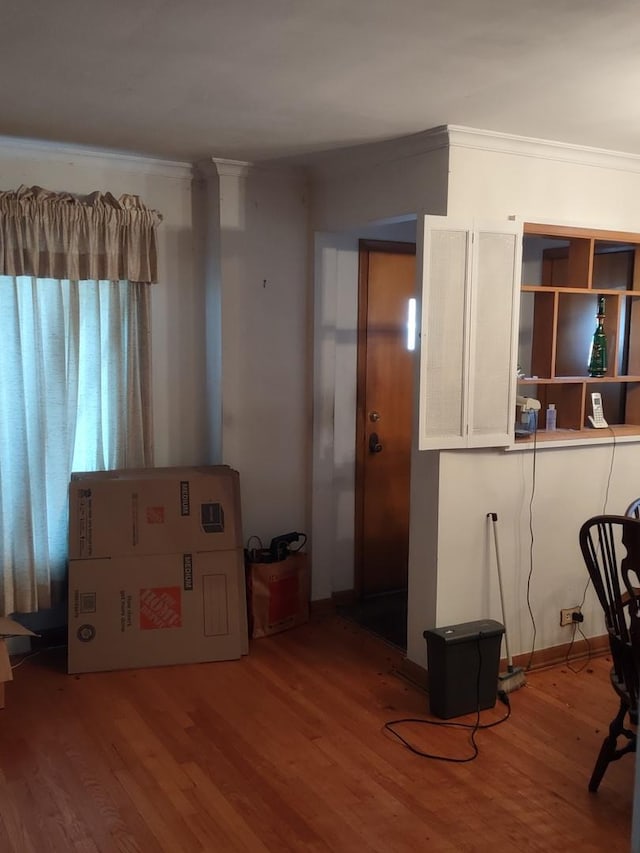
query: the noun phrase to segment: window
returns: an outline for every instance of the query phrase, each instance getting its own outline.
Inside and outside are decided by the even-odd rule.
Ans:
[[[61,600],[66,576],[68,529],[68,485],[71,471],[152,465],[149,318],[150,282],[158,279],[155,267],[155,228],[161,219],[131,195],[121,199],[95,194],[85,200],[36,188],[21,188],[16,192],[0,193],[0,536],[1,560],[0,606],[3,614],[44,610]]]
[[[3,351],[0,360],[0,534],[4,575],[4,611],[32,611],[50,606],[66,573],[68,516],[67,495],[70,472],[150,464],[148,378],[147,284],[100,281],[75,282],[0,276],[0,331]]]

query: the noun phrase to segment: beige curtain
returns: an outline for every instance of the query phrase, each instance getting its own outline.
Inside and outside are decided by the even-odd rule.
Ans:
[[[94,192],[85,198],[66,193],[55,193],[42,188],[21,186],[17,191],[0,192],[0,275],[77,280],[99,280],[141,282],[157,282],[156,228],[162,219],[157,211],[147,208],[135,195],[124,195],[117,199],[109,193]]]

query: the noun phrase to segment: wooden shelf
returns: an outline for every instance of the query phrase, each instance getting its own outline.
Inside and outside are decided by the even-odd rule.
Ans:
[[[564,238],[568,240],[572,238],[590,239],[618,243],[640,244],[640,235],[633,232],[615,231],[568,226],[527,222],[523,224],[524,235],[536,235],[544,237]]]
[[[524,227],[523,260],[521,304],[519,363],[528,375],[517,381],[518,392],[526,396],[528,388],[541,404],[538,441],[594,440],[596,431],[588,426],[588,415],[591,411],[591,392],[598,391],[602,394],[605,416],[619,423],[616,434],[627,436],[640,435],[640,358],[640,271],[640,234],[527,223]],[[605,296],[608,375],[601,377],[586,376],[589,348],[596,325],[597,296]],[[558,431],[544,433],[545,410],[554,403],[557,413]]]
[[[552,293],[557,291],[560,294],[579,294],[592,297],[596,295],[610,296],[616,298],[622,296],[629,297],[640,296],[640,291],[632,290],[624,290],[617,288],[604,288],[595,286],[589,287],[571,287],[544,285],[521,285],[521,292],[544,293]]]
[[[601,377],[579,376],[562,376],[550,378],[537,377],[539,378],[527,377],[517,380],[519,385],[530,385],[545,384],[549,385],[562,384],[576,384],[583,383],[587,384],[594,383],[631,383],[640,382],[640,376],[621,375],[623,376],[607,376]]]
[[[533,434],[525,437],[515,437],[516,444],[526,443],[530,444],[537,443],[546,443],[562,441],[572,441],[576,442],[600,440],[626,438],[637,436],[640,441],[640,424],[635,425],[629,424],[616,424],[604,429],[585,428],[581,429],[560,429],[549,431],[542,429],[537,431],[535,438]]]

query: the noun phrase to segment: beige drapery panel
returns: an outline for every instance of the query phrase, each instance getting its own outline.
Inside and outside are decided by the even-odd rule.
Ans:
[[[117,199],[111,194],[95,192],[85,197],[49,191],[40,187],[21,186],[18,190],[0,192],[0,275],[76,280],[100,280],[157,283],[157,262],[156,229],[162,218],[158,212],[148,208],[134,195],[123,195]]]

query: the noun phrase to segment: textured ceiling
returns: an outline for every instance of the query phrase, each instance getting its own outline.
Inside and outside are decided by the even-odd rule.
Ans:
[[[117,149],[188,161],[210,156],[255,160],[292,157],[307,160],[317,151],[409,134],[443,124],[454,124],[640,154],[640,8],[635,0],[528,0],[199,0],[4,0],[0,7],[0,134]]]

